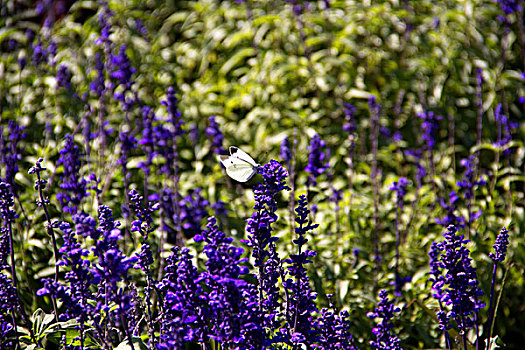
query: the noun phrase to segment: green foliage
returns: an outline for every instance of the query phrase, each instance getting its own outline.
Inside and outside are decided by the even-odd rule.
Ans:
[[[281,253],[292,250],[288,204],[296,195],[307,192],[305,167],[308,162],[307,147],[313,134],[319,133],[331,151],[329,176],[322,174],[317,187],[308,191],[310,203],[319,206],[314,218],[320,226],[308,243],[318,254],[309,273],[321,306],[329,305],[326,294],[333,294],[336,307],[350,310],[355,338],[366,348],[373,325],[365,316],[375,303],[378,288],[390,288],[395,278],[396,208],[390,185],[402,176],[411,179],[405,205],[398,218],[402,244],[399,266],[402,275],[413,277],[396,301],[403,308],[395,327],[406,349],[445,347],[434,316],[440,305],[431,298],[427,252],[444,231],[434,220],[446,214],[438,201],[457,189],[463,173],[459,160],[479,151],[481,173],[488,179],[487,186],[477,186],[472,203],[460,198],[458,212],[468,218],[471,209],[483,213],[470,227],[471,251],[487,301],[492,267],[488,254],[499,229],[506,224],[511,234],[506,279],[496,319],[497,337],[489,339],[488,349],[496,349],[501,338],[510,349],[521,347],[525,322],[517,310],[523,310],[524,290],[524,146],[523,104],[518,99],[525,94],[521,15],[509,15],[509,34],[498,17],[502,10],[491,0],[461,1],[332,1],[330,8],[323,8],[322,1],[311,2],[311,8],[298,16],[285,1],[136,1],[108,1],[113,14],[112,54],[124,43],[134,69],[132,89],[126,95],[141,100],[127,111],[109,92],[102,100],[90,92],[90,83],[96,78],[95,53],[106,54],[104,46],[94,43],[100,34],[98,18],[103,9],[96,1],[78,1],[50,28],[41,27],[28,3],[11,0],[2,2],[0,24],[0,130],[7,139],[7,122],[15,120],[26,128],[16,181],[18,191],[14,241],[20,298],[28,313],[36,309],[30,322],[37,342],[57,344],[64,333],[68,344],[75,345],[76,331],[71,325],[53,321],[51,301],[35,295],[43,278],[54,275],[54,262],[43,210],[35,204],[34,177],[26,173],[39,157],[44,158],[51,218],[70,220],[57,199],[58,177],[64,170],[56,165],[65,134],[72,134],[85,155],[80,173],[86,177],[93,172],[100,183],[98,195],[92,190],[81,209],[94,215],[99,204],[109,205],[125,226],[131,221],[123,214],[124,176],[118,164],[122,149],[118,135],[124,131],[135,132],[140,139],[141,106],[150,106],[159,117],[167,114],[161,103],[169,86],[175,86],[187,133],[194,124],[202,136],[195,144],[186,135],[177,140],[180,156],[180,192],[183,196],[200,187],[209,202],[225,201],[230,214],[220,222],[226,232],[237,240],[244,238],[245,220],[254,201],[251,186],[231,182],[222,171],[204,133],[210,116],[215,115],[225,135],[225,146],[237,145],[261,162],[264,154],[279,160],[279,142],[297,132],[294,193],[280,198],[276,232]],[[419,113],[426,110],[442,115],[436,147],[424,165],[435,169],[417,189],[415,162],[405,151],[422,147]],[[397,143],[389,136],[380,137],[377,157],[379,166],[378,217],[374,220],[374,197],[368,97],[376,96],[383,107],[379,125],[404,137]],[[171,178],[154,170],[147,186],[139,164],[147,159],[147,151],[134,149],[129,165],[129,183],[140,192],[156,193],[175,184]],[[503,148],[493,144],[499,137],[493,110],[502,103],[505,116],[521,123],[512,142]],[[57,46],[56,65],[32,63],[33,48],[25,32],[31,28],[46,47],[52,40]],[[345,101],[357,107],[356,153],[350,169],[347,160],[350,141],[343,129]],[[111,130],[105,143],[85,144],[83,120],[89,120],[92,133],[100,132],[102,119]],[[476,124],[478,115],[476,69],[482,69],[482,142],[477,145]],[[72,72],[72,91],[57,86],[56,71],[62,63]],[[154,248],[166,256],[173,242],[163,245],[159,229],[153,234]],[[332,187],[344,192],[339,211],[329,199]],[[131,235],[124,248],[131,254],[139,251],[138,236]],[[373,231],[380,237],[378,248],[383,264],[375,266]],[[26,325],[21,329],[26,350],[35,348]],[[147,348],[141,338],[134,338],[135,349]],[[141,33],[135,20],[141,20],[148,32]],[[91,336],[85,346],[99,346]],[[132,348],[124,341],[114,349]],[[28,62],[22,69],[17,61],[22,57]],[[163,161],[158,159],[152,168],[160,168]],[[18,43],[14,49],[8,48],[13,39]]]

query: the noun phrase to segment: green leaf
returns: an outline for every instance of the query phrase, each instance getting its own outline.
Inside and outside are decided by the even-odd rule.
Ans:
[[[222,66],[219,71],[219,73],[223,75],[227,75],[233,68],[240,64],[244,60],[249,57],[253,56],[255,54],[255,50],[253,48],[249,47],[247,48],[241,49],[241,50],[237,52],[225,62]]]

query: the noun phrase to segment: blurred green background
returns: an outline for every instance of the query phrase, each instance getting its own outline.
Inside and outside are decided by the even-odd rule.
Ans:
[[[412,181],[399,222],[403,238],[400,264],[403,275],[413,277],[396,301],[403,309],[395,326],[405,348],[435,348],[441,346],[435,316],[438,304],[432,299],[428,275],[428,248],[445,230],[434,221],[445,214],[438,201],[456,188],[464,170],[459,161],[479,150],[481,172],[488,180],[487,186],[478,186],[471,206],[484,214],[473,224],[470,247],[484,293],[489,294],[492,263],[488,256],[497,233],[506,224],[512,236],[507,263],[498,273],[499,287],[504,272],[508,272],[496,319],[496,332],[510,349],[520,349],[525,339],[523,274],[524,250],[524,106],[525,39],[522,12],[505,15],[496,1],[294,1],[109,1],[111,31],[109,47],[97,43],[104,6],[96,1],[48,2],[2,0],[0,22],[0,114],[5,138],[9,119],[18,121],[27,133],[16,179],[27,220],[18,220],[16,244],[23,299],[30,313],[44,303],[34,295],[40,279],[53,273],[42,211],[35,204],[34,180],[26,171],[42,156],[51,181],[48,189],[54,218],[64,217],[57,205],[55,175],[62,171],[55,166],[65,134],[72,133],[85,152],[82,174],[95,173],[103,189],[99,199],[89,198],[82,209],[94,213],[99,200],[122,216],[123,176],[116,164],[120,153],[119,133],[140,125],[142,105],[151,107],[159,117],[166,114],[162,102],[169,86],[175,87],[187,133],[176,141],[180,150],[180,193],[185,196],[198,187],[209,202],[225,201],[230,214],[221,220],[222,228],[237,240],[243,237],[244,225],[253,204],[252,183],[243,186],[225,178],[205,131],[213,114],[225,136],[224,146],[237,145],[261,163],[273,158],[280,161],[279,149],[282,139],[297,136],[294,194],[306,193],[308,143],[317,132],[330,150],[329,168],[309,192],[309,202],[318,207],[314,220],[321,225],[308,244],[319,253],[309,271],[321,305],[327,305],[326,293],[333,293],[336,307],[350,309],[357,340],[362,343],[369,341],[372,324],[364,315],[373,309],[378,288],[392,288],[395,239],[395,197],[388,187],[402,175]],[[89,90],[96,76],[95,55],[117,54],[123,44],[135,70],[127,97],[139,100],[127,112],[113,94],[106,95],[104,103]],[[368,98],[374,95],[382,106],[378,151],[379,183],[379,246],[383,261],[379,271],[374,270],[373,254],[374,206],[371,173],[372,160]],[[427,176],[420,189],[415,188],[416,160],[403,152],[425,147],[418,112],[431,111],[442,116],[431,158],[436,173]],[[499,103],[508,119],[518,124],[507,155],[494,145],[499,133],[493,112]],[[101,112],[110,130],[105,152],[96,141],[89,151],[82,137],[82,118],[91,119],[93,132],[100,128]],[[288,206],[292,193],[280,199],[279,218],[275,228],[284,257],[291,248]],[[351,169],[348,160],[351,141],[344,130],[344,102],[356,106],[356,146]],[[132,152],[130,184],[144,192],[144,175],[138,167],[148,154],[140,147]],[[55,64],[34,64],[34,44],[40,40],[44,48],[56,43]],[[147,192],[155,193],[172,184],[165,175],[153,172]],[[72,89],[57,87],[56,73],[62,63],[72,74]],[[329,199],[333,187],[344,194],[339,211]],[[483,125],[481,143],[477,146],[477,118],[481,113]],[[461,199],[458,212],[466,216],[467,201]],[[481,69],[483,84],[477,84],[477,69]],[[191,131],[201,135],[195,143],[189,136]],[[429,158],[420,161],[428,168]],[[20,58],[28,61],[22,68]]]

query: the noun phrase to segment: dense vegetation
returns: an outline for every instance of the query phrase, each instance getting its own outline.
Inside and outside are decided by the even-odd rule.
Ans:
[[[410,349],[431,348],[492,349],[502,346],[518,350],[524,342],[525,178],[525,36],[522,0],[458,0],[220,1],[135,0],[105,1],[2,0],[0,14],[0,349]],[[238,146],[260,163],[253,178],[244,183],[229,178],[217,155],[229,155],[229,146]]]

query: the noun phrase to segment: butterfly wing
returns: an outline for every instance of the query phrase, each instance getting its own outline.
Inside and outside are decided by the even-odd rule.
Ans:
[[[232,178],[237,181],[242,182],[246,182],[251,179],[256,172],[256,166],[255,166],[240,158],[232,156],[220,156],[220,160],[226,169],[227,174]]]
[[[252,167],[257,167],[258,165],[254,159],[249,155],[245,152],[234,146],[232,146],[228,149],[230,150],[231,157],[237,158],[242,160],[252,165]]]

